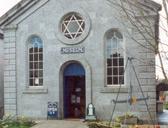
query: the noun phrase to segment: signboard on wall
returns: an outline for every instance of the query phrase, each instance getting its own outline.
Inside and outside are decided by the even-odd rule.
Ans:
[[[85,53],[85,47],[62,47],[61,50],[61,54],[74,54],[81,53]]]
[[[48,102],[48,111],[47,109],[48,113],[47,111],[47,117],[50,118],[58,118],[58,102]]]

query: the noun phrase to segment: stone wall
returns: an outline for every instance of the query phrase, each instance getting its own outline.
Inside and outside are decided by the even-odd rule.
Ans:
[[[3,57],[3,36],[1,36],[0,39],[0,119],[3,115],[4,100],[3,98],[4,96],[4,94],[3,89],[4,91],[3,86],[4,86],[3,81],[4,83],[3,78],[3,66],[4,62]]]
[[[63,68],[67,63],[77,61],[83,65],[86,71],[86,95],[87,103],[86,105],[92,101],[95,106],[97,117],[101,119],[109,119],[114,105],[111,101],[116,98],[118,90],[118,86],[108,87],[106,85],[106,61],[105,40],[104,41],[105,33],[112,29],[118,29],[123,34],[125,47],[124,51],[125,53],[125,62],[129,56],[134,58],[135,69],[143,89],[145,96],[149,95],[151,97],[148,101],[150,111],[153,115],[152,118],[154,119],[156,115],[155,84],[155,53],[147,50],[140,46],[133,40],[129,37],[128,30],[138,41],[140,36],[139,33],[135,33],[134,27],[117,12],[122,11],[114,5],[109,5],[106,1],[98,0],[87,1],[85,0],[76,1],[70,0],[65,4],[62,0],[50,0],[45,3],[39,3],[31,8],[32,10],[26,12],[13,22],[11,24],[17,24],[18,28],[16,30],[16,26],[12,26],[6,27],[4,31],[5,37],[4,43],[5,65],[4,69],[5,113],[23,115],[38,118],[46,118],[47,114],[47,101],[57,101],[59,104],[59,116],[63,118]],[[71,11],[72,12],[85,13],[87,18],[86,19],[90,24],[90,30],[86,39],[84,39],[79,43],[71,45],[71,47],[85,47],[85,52],[78,54],[61,54],[61,48],[70,47],[70,44],[63,43],[63,41],[58,38],[58,34],[61,33],[60,26],[60,22],[63,16]],[[42,40],[44,44],[44,85],[41,87],[30,87],[28,80],[28,50],[27,52],[28,39],[33,35],[38,35]],[[134,86],[138,86],[138,81],[136,81],[135,75],[129,65],[128,70],[125,75],[125,83],[122,89],[119,99],[124,99],[128,98],[130,79],[132,80]],[[135,107],[134,111],[137,115],[148,117],[146,108],[144,102],[140,102]],[[121,114],[128,111],[127,104],[117,105],[116,113]],[[142,96],[140,90],[135,90],[135,94],[137,97]],[[147,41],[140,40],[145,46]],[[125,25],[122,25],[124,21]],[[130,69],[131,69],[131,76],[130,73]]]
[[[9,26],[4,29],[4,65],[5,63],[4,68],[4,105],[5,103],[4,108],[5,114],[17,115],[16,114],[16,97],[17,93],[16,80],[16,33],[15,35],[16,30],[16,26]]]

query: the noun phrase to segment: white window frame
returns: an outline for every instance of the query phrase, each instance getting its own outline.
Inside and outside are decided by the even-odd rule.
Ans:
[[[106,86],[114,87],[123,86],[125,85],[125,75],[124,70],[125,66],[124,68],[125,64],[125,58],[124,43],[123,35],[121,33],[121,32],[116,29],[109,31],[106,36],[106,43],[105,41],[106,47],[105,46],[106,50]],[[118,62],[119,65],[119,59],[121,59],[123,58],[123,65],[119,66],[121,65],[113,66],[113,64],[110,65],[112,66],[110,66],[109,67],[107,60],[108,62],[108,58],[110,58],[112,62],[111,63],[113,63],[114,58],[113,57],[109,57],[108,54],[108,52],[109,54],[108,49],[110,50],[110,55],[112,55],[113,54],[114,56],[114,52],[115,50],[117,54],[118,53],[122,55],[122,57],[115,57],[118,58],[117,62]],[[117,34],[112,35],[109,39],[109,37],[107,37],[108,33],[119,33],[120,36],[121,34],[121,37],[118,37],[116,36]],[[117,43],[117,48],[116,48],[111,47],[115,45],[113,44],[114,42],[112,40],[115,38],[117,39],[116,45]],[[118,75],[113,75],[113,69],[116,68],[118,73],[116,74]],[[119,69],[120,69],[122,68],[124,74],[120,75],[119,73]],[[115,76],[118,80],[119,81],[115,84],[113,79],[114,79]],[[109,83],[108,80],[108,77],[111,77],[112,81],[110,85]],[[108,74],[108,68],[109,68],[111,67],[111,75]],[[120,85],[120,79],[118,78],[122,77],[123,77],[122,80],[123,78],[123,82]],[[119,49],[118,45],[120,41],[121,46]],[[110,48],[108,48],[109,44],[107,43],[110,43]]]
[[[41,38],[38,36],[34,35],[29,38],[28,47],[28,81],[30,89],[32,87],[43,87],[44,80],[43,79],[44,75],[43,77],[43,58],[44,58],[43,56],[43,42]],[[37,43],[38,47],[37,48],[38,51],[37,52],[35,50],[36,46],[32,46],[34,45],[32,42],[32,38],[38,38],[41,42],[41,48],[42,51],[40,51],[39,52],[40,48],[38,44],[38,41]],[[30,53],[30,50],[32,47],[33,49],[32,53]],[[35,75],[35,72],[37,72],[37,77],[33,76]],[[31,78],[30,73],[31,71],[33,75]],[[32,65],[30,68],[30,63],[32,63]],[[33,83],[32,85],[30,81],[31,81],[31,79]],[[37,57],[37,60],[35,60],[35,57]],[[41,69],[40,67],[40,63],[42,67]],[[41,54],[41,58],[40,60],[40,56]],[[35,63],[37,64],[35,67]],[[40,77],[40,73],[41,71],[41,75]],[[32,56],[32,58],[29,57]],[[35,82],[36,79],[36,84]],[[37,69],[36,67],[37,65]]]
[[[81,18],[83,17],[79,15],[76,13],[71,13],[67,15],[63,20],[61,24],[61,29],[63,34],[66,38],[71,39],[73,40],[82,35],[85,29],[85,22],[83,18]],[[72,24],[70,23],[76,23],[78,26],[79,27],[77,31],[75,32],[71,32],[69,29],[70,26],[68,26]]]

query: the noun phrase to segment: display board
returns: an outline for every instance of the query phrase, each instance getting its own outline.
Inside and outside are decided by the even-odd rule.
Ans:
[[[47,119],[49,118],[52,119],[50,118],[54,119],[58,119],[58,102],[48,102],[48,106],[47,115]]]

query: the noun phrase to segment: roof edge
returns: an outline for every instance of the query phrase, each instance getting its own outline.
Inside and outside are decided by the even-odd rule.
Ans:
[[[158,10],[159,12],[162,8],[161,4],[158,3],[152,0],[138,0],[138,2],[145,6],[146,6],[158,12]],[[153,9],[153,7],[154,7],[154,8]]]
[[[19,2],[5,13],[5,14],[0,17],[0,26],[3,26],[4,25],[6,21],[8,21],[12,18],[19,13],[24,12],[24,8],[28,7],[28,6],[36,3],[41,0],[22,0]]]

